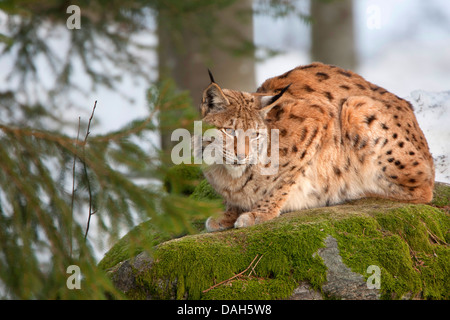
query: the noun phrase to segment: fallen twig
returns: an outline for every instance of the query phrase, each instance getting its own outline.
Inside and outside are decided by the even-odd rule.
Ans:
[[[258,257],[258,255],[255,256],[255,257],[246,269],[230,278],[223,281],[219,283],[214,285],[207,289],[202,291],[204,293],[205,293],[213,289],[238,277],[244,275],[251,267],[252,269],[252,270],[249,275],[250,277],[251,272],[254,271],[254,267],[258,264],[262,257],[262,254],[256,264],[252,267],[253,264]]]
[[[255,272],[256,275],[255,269],[259,262],[263,256],[264,255],[261,255],[255,264],[252,268],[252,269],[249,274],[248,277],[250,277],[253,271],[254,272]]]
[[[437,236],[433,233],[432,233],[424,221],[421,221],[421,222],[425,228],[429,236],[435,243],[444,245],[448,246],[449,244],[443,240],[442,240]]]

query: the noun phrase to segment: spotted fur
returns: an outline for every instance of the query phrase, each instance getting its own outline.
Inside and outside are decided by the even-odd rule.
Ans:
[[[336,204],[347,200],[370,196],[382,197],[415,203],[425,203],[431,201],[434,184],[434,166],[425,137],[418,124],[411,103],[367,81],[359,75],[341,68],[320,63],[313,64],[298,67],[279,76],[266,80],[254,94],[223,89],[213,82],[205,91],[201,108],[204,121],[219,128],[232,128],[236,129],[263,128],[269,132],[274,129],[279,129],[279,165],[276,175],[263,175],[260,170],[263,164],[243,165],[229,165],[213,164],[204,170],[205,176],[218,193],[224,197],[228,209],[222,216],[208,219],[206,226],[210,232],[235,227],[245,227],[275,218],[283,212]]]

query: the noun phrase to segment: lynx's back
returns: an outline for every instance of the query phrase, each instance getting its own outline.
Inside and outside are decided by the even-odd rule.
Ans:
[[[349,96],[367,96],[371,98],[396,104],[407,109],[412,109],[411,104],[405,100],[400,98],[384,89],[367,81],[359,75],[349,70],[345,70],[339,67],[316,62],[309,65],[300,66],[285,73],[279,76],[268,79],[257,89],[257,93],[262,93],[269,94],[278,92],[289,84],[291,84],[287,93],[298,99],[303,99],[307,97],[315,97],[322,96],[335,106],[341,106]]]
[[[317,108],[322,112],[324,117],[336,123],[340,129],[332,139],[340,139],[341,146],[347,145],[346,152],[352,151],[359,155],[358,161],[363,164],[370,153],[377,152],[377,160],[374,164],[369,162],[365,164],[380,166],[383,173],[387,174],[390,179],[401,186],[408,187],[410,192],[421,185],[429,186],[423,196],[411,201],[426,202],[431,201],[434,182],[434,166],[427,142],[414,114],[413,107],[409,102],[386,90],[367,81],[362,77],[354,72],[337,67],[316,62],[312,64],[298,67],[279,76],[267,80],[258,88],[257,93],[276,93],[282,88],[291,83],[287,93],[297,100],[316,99],[327,100],[327,104],[321,103],[311,108]],[[380,145],[383,149],[379,155],[376,150]]]

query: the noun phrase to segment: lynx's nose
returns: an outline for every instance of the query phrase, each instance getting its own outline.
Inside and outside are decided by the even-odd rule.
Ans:
[[[244,154],[237,154],[237,159],[240,161],[244,160],[246,157],[246,155]]]

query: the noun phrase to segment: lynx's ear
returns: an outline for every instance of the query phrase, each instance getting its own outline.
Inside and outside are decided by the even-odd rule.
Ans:
[[[284,93],[288,90],[291,85],[291,83],[284,88],[277,95],[271,96],[265,96],[261,97],[260,108],[260,113],[263,119],[265,119],[268,113],[276,104],[274,104],[277,100],[281,98]]]
[[[210,69],[208,69],[208,73],[211,81],[211,83],[215,83],[215,81],[213,77],[212,72],[211,73]]]
[[[226,107],[230,104],[229,101],[224,94],[222,90],[216,83],[213,82],[204,90],[203,95],[201,108],[202,116],[205,117],[209,113],[214,112],[218,112],[226,109]]]

